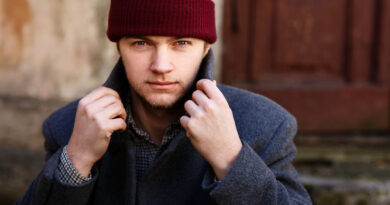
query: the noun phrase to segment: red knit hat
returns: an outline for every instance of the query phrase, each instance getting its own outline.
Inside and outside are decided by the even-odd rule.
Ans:
[[[109,15],[107,35],[110,40],[116,42],[122,37],[127,36],[157,35],[164,36],[189,37],[197,38],[205,40],[213,44],[216,40],[214,4],[211,0],[111,0],[111,5]]]

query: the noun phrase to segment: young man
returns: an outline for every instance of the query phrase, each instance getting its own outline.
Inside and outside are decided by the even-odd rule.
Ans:
[[[235,88],[216,84],[212,79],[213,59],[210,44],[216,41],[214,6],[212,0],[112,0],[107,34],[110,40],[117,43],[120,59],[105,84],[81,99],[70,104],[52,114],[44,123],[45,147],[47,151],[47,162],[24,196],[16,204],[311,204],[308,194],[297,179],[297,173],[291,164],[296,152],[293,140],[296,130],[296,121],[288,112],[267,98]]]

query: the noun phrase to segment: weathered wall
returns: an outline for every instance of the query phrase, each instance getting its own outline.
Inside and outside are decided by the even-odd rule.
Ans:
[[[108,41],[105,34],[109,1],[101,1],[97,0],[85,1],[72,0],[62,1],[38,0],[0,0],[0,94],[5,95],[34,97],[43,99],[50,98],[60,98],[69,99],[83,94],[103,81],[116,59],[115,45]]]

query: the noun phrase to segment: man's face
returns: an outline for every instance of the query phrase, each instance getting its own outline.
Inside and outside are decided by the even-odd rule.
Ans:
[[[210,47],[205,41],[193,38],[182,38],[154,36],[144,36],[140,37],[134,37],[122,38],[119,42],[119,51],[125,67],[128,80],[137,97],[153,107],[158,108],[170,108],[191,88],[193,84],[203,58],[207,53]]]

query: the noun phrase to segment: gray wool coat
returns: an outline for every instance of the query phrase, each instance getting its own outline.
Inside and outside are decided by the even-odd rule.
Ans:
[[[228,102],[232,111],[243,146],[232,168],[221,182],[215,182],[215,176],[209,164],[196,152],[183,129],[174,138],[137,185],[136,179],[134,141],[123,134],[114,133],[107,151],[102,158],[95,165],[97,172],[93,174],[93,179],[85,184],[75,186],[59,182],[55,177],[61,151],[68,141],[72,133],[78,100],[58,110],[46,119],[43,126],[47,156],[45,165],[26,192],[15,204],[111,204],[220,204],[312,204],[308,194],[297,178],[298,174],[291,163],[297,152],[292,139],[296,133],[297,127],[295,118],[280,106],[266,97],[243,90],[223,85],[218,85]],[[120,59],[104,85],[117,91],[123,97],[130,88]],[[212,78],[213,61],[212,52],[203,59],[197,78]]]

